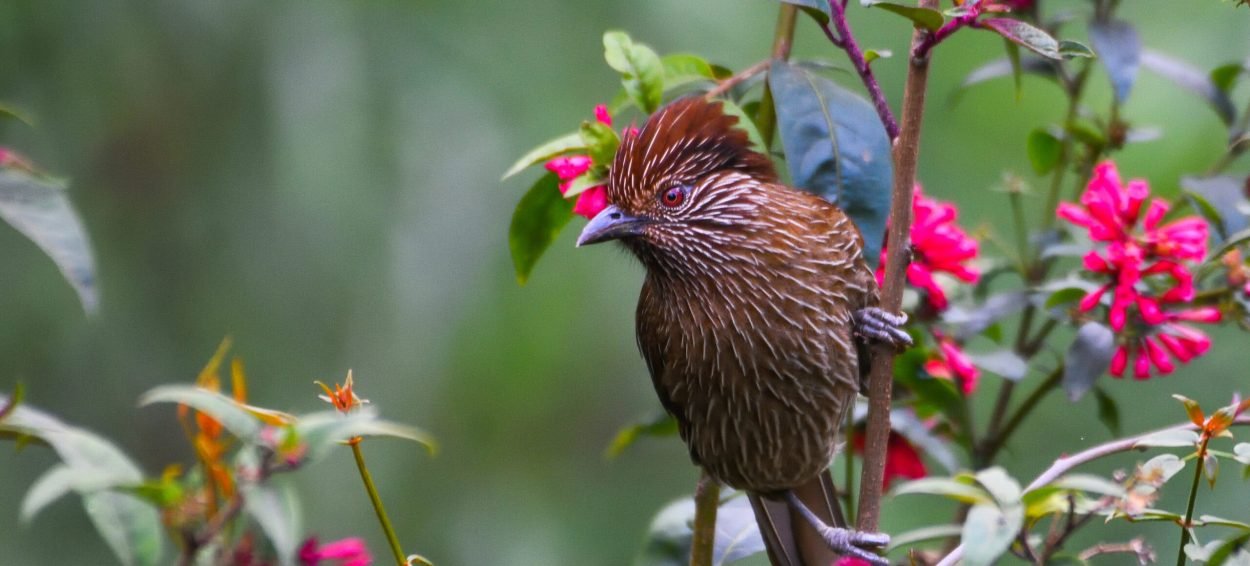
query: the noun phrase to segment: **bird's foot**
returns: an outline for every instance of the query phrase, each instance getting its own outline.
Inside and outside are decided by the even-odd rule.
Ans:
[[[887,559],[875,553],[872,549],[883,549],[889,544],[890,538],[888,534],[882,533],[870,533],[828,526],[822,524],[816,528],[822,537],[832,550],[844,556],[854,557],[865,561],[873,565],[886,566],[890,564]]]
[[[854,312],[854,317],[855,330],[860,336],[889,344],[898,348],[905,348],[913,344],[910,335],[902,329],[908,320],[906,313],[893,314],[876,307],[867,307]]]

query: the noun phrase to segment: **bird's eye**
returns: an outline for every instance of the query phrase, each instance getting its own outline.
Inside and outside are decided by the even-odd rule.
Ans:
[[[665,207],[674,208],[682,204],[686,196],[687,188],[683,185],[679,185],[670,188],[663,192],[660,198],[661,202]]]

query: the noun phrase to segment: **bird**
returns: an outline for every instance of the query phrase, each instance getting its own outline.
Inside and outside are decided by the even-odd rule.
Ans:
[[[577,247],[617,240],[646,268],[636,312],[636,341],[664,409],[673,416],[693,462],[716,481],[749,494],[772,564],[782,566],[827,565],[841,554],[887,565],[874,550],[888,544],[888,535],[848,530],[843,524],[828,466],[843,440],[841,429],[866,373],[869,340],[906,346],[905,316],[880,309],[877,282],[864,257],[863,238],[853,222],[840,208],[816,195],[783,185],[769,156],[754,149],[736,117],[725,112],[722,103],[695,96],[674,100],[651,115],[640,130],[625,134],[608,171],[607,206],[589,221],[577,239]]]

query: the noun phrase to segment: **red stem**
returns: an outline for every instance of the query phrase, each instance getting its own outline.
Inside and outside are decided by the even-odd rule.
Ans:
[[[831,42],[844,50],[869,93],[873,104],[892,142],[899,137],[899,127],[882,90],[870,66],[855,39],[846,17],[845,6],[840,0],[829,0],[831,15],[830,23],[821,27]]]

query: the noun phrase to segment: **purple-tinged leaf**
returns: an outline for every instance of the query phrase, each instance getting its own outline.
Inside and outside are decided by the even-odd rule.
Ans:
[[[990,18],[982,21],[981,25],[1011,41],[1048,59],[1061,60],[1062,56],[1059,50],[1059,42],[1046,32],[1023,21],[1009,18]]]
[[[891,144],[875,110],[867,101],[831,81],[785,61],[774,61],[770,67],[768,81],[774,100],[778,126],[793,184],[837,204],[856,224],[865,239],[865,257],[874,266],[882,245],[891,200],[892,176]]]
[[[966,353],[973,364],[978,367],[1012,381],[1018,381],[1024,378],[1028,370],[1028,364],[1024,359],[1008,349],[1001,349],[984,353]]]
[[[1096,21],[1090,25],[1089,32],[1093,46],[1112,83],[1115,99],[1118,104],[1123,104],[1128,97],[1135,81],[1141,58],[1141,40],[1133,24],[1120,20]]]
[[[822,26],[828,25],[831,17],[827,0],[781,0],[781,2],[794,5],[800,8]]]
[[[1218,88],[1207,73],[1202,72],[1189,63],[1150,49],[1144,49],[1141,55],[1141,65],[1171,82],[1202,97],[1215,111],[1221,120],[1227,125],[1232,125],[1236,113],[1234,106],[1226,93]]]
[[[989,62],[975,69],[966,75],[959,87],[952,95],[952,103],[957,101],[957,97],[966,89],[974,85],[994,79],[1011,76],[1015,73],[1012,58],[1004,57]],[[1047,60],[1036,57],[1029,56],[1020,58],[1019,69],[1021,74],[1030,74],[1057,81],[1057,72],[1053,63]]]
[[[1246,228],[1250,223],[1250,219],[1243,210],[1247,203],[1247,199],[1244,193],[1243,179],[1236,177],[1226,175],[1211,177],[1182,177],[1181,187],[1202,198],[1216,213],[1215,226],[1221,238],[1226,239],[1230,235]]]
[[[1093,385],[1097,378],[1106,372],[1110,364],[1115,348],[1115,337],[1111,329],[1097,322],[1087,322],[1080,327],[1074,340],[1068,349],[1064,366],[1062,385],[1070,400],[1074,402],[1080,399]]]

